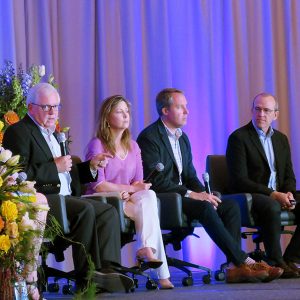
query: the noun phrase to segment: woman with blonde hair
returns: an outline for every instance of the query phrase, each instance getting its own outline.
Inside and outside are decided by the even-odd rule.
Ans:
[[[88,144],[86,152],[86,159],[90,159],[99,153],[108,152],[114,156],[108,160],[105,167],[98,170],[98,182],[90,183],[88,187],[87,193],[106,192],[120,192],[121,197],[124,202],[123,206],[125,214],[135,222],[138,249],[136,255],[137,261],[146,263],[152,268],[156,268],[159,280],[160,287],[163,289],[169,289],[174,287],[169,279],[170,275],[166,259],[159,221],[156,195],[154,191],[150,190],[151,184],[143,182],[143,170],[140,149],[136,142],[131,139],[131,135],[129,129],[131,115],[129,102],[122,95],[115,95],[105,99],[100,110],[99,117],[99,123],[96,135]]]

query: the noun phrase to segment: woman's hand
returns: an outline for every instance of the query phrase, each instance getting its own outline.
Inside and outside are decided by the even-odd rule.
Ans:
[[[111,154],[107,153],[100,153],[96,155],[90,160],[90,166],[92,170],[96,171],[99,167],[102,168],[106,167],[107,164],[109,160],[109,158],[113,158],[113,156]]]
[[[121,193],[120,191],[121,199],[126,202],[130,199],[130,195],[129,192],[125,191],[122,191]]]
[[[131,184],[132,189],[133,187],[133,192],[137,192],[143,190],[149,190],[152,184],[150,183],[146,183],[142,181],[136,181]]]

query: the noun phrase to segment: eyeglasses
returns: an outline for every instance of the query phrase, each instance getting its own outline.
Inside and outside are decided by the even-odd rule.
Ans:
[[[267,115],[269,115],[273,112],[279,111],[277,110],[279,109],[270,110],[272,109],[258,107],[254,107],[254,111],[257,113],[259,113],[263,112]]]
[[[31,103],[31,104],[39,107],[45,112],[50,112],[51,110],[55,111],[59,111],[60,110],[62,106],[61,104],[55,105],[42,105],[34,103]]]

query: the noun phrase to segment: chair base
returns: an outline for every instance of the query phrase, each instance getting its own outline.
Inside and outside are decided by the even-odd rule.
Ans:
[[[207,274],[202,277],[202,279],[203,283],[207,284],[211,282],[211,277],[212,273],[211,269],[208,268],[200,265],[198,265],[188,262],[174,258],[168,257],[167,255],[167,261],[168,265],[176,268],[182,271],[188,275],[188,276],[183,278],[181,283],[185,286],[189,286],[193,285],[193,274],[188,268],[188,267],[202,270],[207,272]]]

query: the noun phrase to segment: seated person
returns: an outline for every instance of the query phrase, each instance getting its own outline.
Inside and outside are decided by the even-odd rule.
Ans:
[[[27,174],[29,180],[36,181],[36,190],[44,194],[61,194],[65,196],[67,214],[71,232],[68,238],[78,243],[72,244],[73,256],[76,278],[76,283],[79,288],[86,286],[86,278],[88,267],[86,253],[90,254],[96,270],[93,277],[98,286],[111,292],[132,288],[134,283],[132,279],[124,275],[111,271],[111,263],[120,263],[120,233],[119,218],[116,211],[112,206],[93,200],[80,198],[80,181],[86,183],[97,179],[97,170],[103,160],[111,155],[105,154],[99,154],[89,161],[73,166],[70,155],[61,156],[61,149],[55,137],[55,127],[60,107],[60,96],[54,87],[46,83],[39,83],[30,89],[27,98],[28,114],[20,121],[10,126],[5,132],[3,140],[3,145],[6,149],[10,149],[14,154],[20,154],[24,161],[24,170]]]
[[[124,201],[124,213],[135,222],[136,233],[137,237],[138,249],[136,256],[138,260],[148,262],[150,267],[156,267],[159,279],[160,287],[164,289],[174,288],[173,284],[169,280],[170,274],[168,268],[159,222],[156,194],[150,190],[151,184],[143,182],[143,174],[140,150],[136,142],[132,140],[129,129],[130,121],[130,105],[124,97],[119,95],[108,97],[103,103],[99,115],[99,128],[98,126],[96,137],[91,140],[87,147],[86,159],[91,159],[96,155],[104,151],[112,154],[114,158],[107,158],[107,163],[105,168],[99,170],[98,181],[89,184],[88,193],[118,191]]]
[[[241,225],[241,219],[238,204],[231,200],[222,201],[215,195],[206,193],[204,188],[197,176],[192,160],[191,148],[189,140],[187,136],[180,128],[186,124],[188,114],[187,101],[182,91],[172,88],[163,89],[157,96],[156,101],[157,110],[160,118],[141,132],[137,140],[141,150],[144,172],[147,177],[153,168],[159,161],[165,166],[164,171],[153,179],[152,184],[153,190],[157,192],[175,192],[182,195],[183,212],[187,215],[188,220],[196,219],[201,223],[208,234],[223,252],[227,256],[227,261],[233,263],[234,266],[226,269],[226,282],[246,282],[269,281],[279,277],[282,273],[282,269],[269,267],[266,263],[257,263],[252,259],[242,250],[240,245],[241,235],[240,231]]]
[[[281,229],[281,210],[288,210],[292,212],[296,215],[296,221],[299,225],[300,211],[300,205],[298,201],[296,204],[289,201],[296,198],[296,181],[292,165],[290,147],[287,136],[277,130],[272,128],[271,124],[278,118],[279,112],[278,102],[273,95],[265,93],[261,93],[254,98],[252,106],[252,121],[246,125],[233,132],[229,137],[226,154],[229,171],[231,186],[233,192],[243,192],[252,193],[252,210],[254,219],[256,223],[260,228],[266,252],[268,262],[273,265],[283,268],[284,272],[282,277],[289,278],[300,277],[300,271],[294,263],[300,263],[300,229],[298,225],[283,256],[280,243]]]

